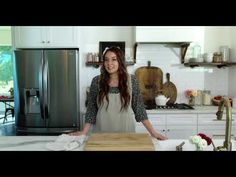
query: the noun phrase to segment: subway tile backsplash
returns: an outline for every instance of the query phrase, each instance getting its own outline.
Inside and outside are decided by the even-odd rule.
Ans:
[[[133,74],[137,68],[143,66],[147,66],[147,61],[151,61],[151,65],[161,68],[163,72],[163,82],[166,82],[166,73],[169,72],[170,74],[170,80],[176,85],[178,94],[176,102],[188,102],[183,92],[187,89],[211,90],[212,95],[216,95],[219,94],[224,95],[228,95],[228,68],[221,69],[209,67],[209,68],[198,67],[194,68],[185,67],[181,62],[180,52],[180,48],[175,48],[167,46],[164,44],[143,44],[138,46],[137,50],[136,61],[136,65],[128,67],[129,72]]]

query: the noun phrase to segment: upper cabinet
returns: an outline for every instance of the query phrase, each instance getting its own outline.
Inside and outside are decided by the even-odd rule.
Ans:
[[[204,38],[204,29],[203,27],[185,26],[177,26],[179,27],[173,26],[137,26],[135,31],[136,33],[135,38],[136,36],[136,42],[153,42],[157,43],[158,42],[162,43],[167,42],[194,42],[196,41],[201,43],[202,42],[198,40]]]
[[[75,27],[64,27],[60,26],[56,27],[56,26],[51,27],[47,26],[47,27],[40,26],[40,27],[36,26],[30,27],[32,26],[16,26],[18,27],[13,27],[13,32],[15,48],[61,48],[78,47],[77,42],[77,28]]]

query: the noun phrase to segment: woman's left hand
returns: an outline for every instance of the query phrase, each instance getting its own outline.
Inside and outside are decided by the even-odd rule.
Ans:
[[[167,137],[162,135],[162,134],[155,132],[154,132],[150,135],[153,137],[159,140],[167,140],[168,138]]]

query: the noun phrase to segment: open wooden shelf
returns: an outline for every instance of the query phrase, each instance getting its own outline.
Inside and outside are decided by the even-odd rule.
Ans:
[[[165,44],[166,46],[175,47],[180,47],[181,49],[181,63],[185,65],[184,60],[187,50],[191,42],[136,42],[134,45],[134,54],[133,58],[134,58],[132,62],[126,62],[127,67],[128,66],[133,65],[136,63],[136,56],[137,48],[139,44]],[[89,66],[93,66],[97,68],[103,63],[101,62],[86,62],[86,65]]]
[[[188,63],[184,63],[184,65],[192,68],[197,67],[203,66],[216,67],[220,68],[224,67],[228,67],[231,66],[236,65],[236,62],[230,62],[214,63],[198,62],[192,62]]]
[[[86,66],[92,66],[96,68],[98,68],[101,64],[102,66],[102,62],[86,62]],[[133,62],[126,62],[127,67],[128,66],[136,64]]]
[[[188,48],[191,42],[136,42],[134,46],[134,62],[136,62],[136,58],[137,46],[140,44],[165,44],[166,46],[175,47],[180,47],[181,49],[181,63],[184,63],[185,56]]]

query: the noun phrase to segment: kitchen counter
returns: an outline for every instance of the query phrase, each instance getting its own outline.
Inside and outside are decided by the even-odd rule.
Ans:
[[[196,148],[194,144],[190,143],[188,139],[171,139],[163,141],[159,141],[155,139],[151,140],[153,141],[155,148],[156,151],[176,151],[176,146],[180,145],[183,141],[184,142],[186,143],[182,146],[182,150],[185,151],[196,151]],[[221,146],[223,146],[224,139],[213,139],[213,141],[216,147]],[[235,140],[231,140],[232,146],[232,151],[235,151],[236,149],[236,142]],[[208,146],[202,151],[213,151],[213,146],[212,144]]]
[[[46,144],[49,142],[53,142],[59,136],[0,136],[0,151],[47,151]]]
[[[218,106],[194,106],[194,109],[158,109],[146,110],[147,112],[147,114],[157,114],[155,113],[162,114],[199,114],[216,113],[218,110]],[[232,113],[236,113],[236,108],[232,108]],[[87,113],[86,112],[86,109],[81,112],[83,114]],[[224,112],[226,112],[225,109]]]
[[[47,142],[52,142],[57,139],[58,136],[0,136],[0,151],[49,151],[46,147]],[[194,145],[189,142],[189,140],[185,139],[171,139],[163,141],[160,141],[156,139],[152,138],[152,141],[154,145],[155,151],[175,151],[177,146],[183,142],[184,140],[185,144],[183,146],[183,151],[194,151],[196,150]],[[223,144],[224,139],[215,139],[217,140],[213,140],[216,146],[224,145]],[[82,151],[84,150],[84,146],[85,144],[82,145],[82,146],[73,150],[74,151]],[[232,140],[232,150],[236,150],[235,148],[236,146],[235,140]],[[206,147],[205,151],[212,151],[213,149],[212,145]]]
[[[157,114],[155,113],[164,114],[189,114],[187,113],[192,114],[201,114],[212,113],[216,113],[218,110],[218,106],[194,106],[194,109],[157,109],[147,110],[147,113],[150,114]],[[232,108],[232,113],[236,113],[236,108]]]

